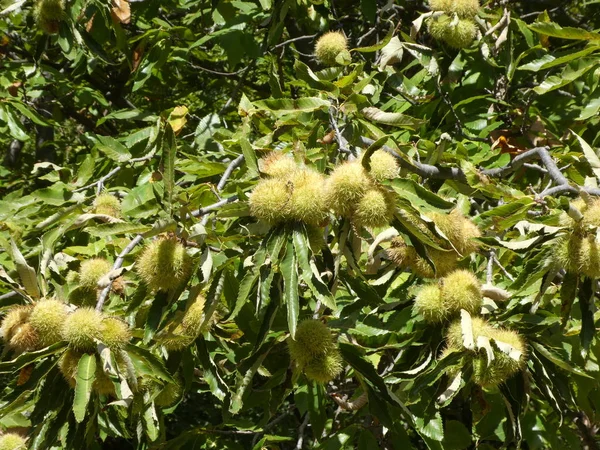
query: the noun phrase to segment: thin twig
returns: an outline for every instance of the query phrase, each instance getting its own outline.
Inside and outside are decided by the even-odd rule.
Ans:
[[[122,267],[125,258],[143,239],[143,234],[138,234],[123,250],[116,259],[112,270],[116,270]],[[96,311],[101,311],[112,286],[112,282],[101,291],[96,306]]]
[[[217,186],[217,190],[220,191],[223,189],[226,183],[234,170],[240,166],[244,160],[244,156],[240,155],[229,164],[219,182]]]
[[[486,276],[486,283],[488,284],[492,284],[493,280],[493,263],[495,254],[494,250],[490,250],[488,258]]]
[[[484,37],[490,35],[502,27],[504,24],[509,22],[510,15],[507,9],[505,7],[504,12],[502,18],[495,25],[488,29],[484,35]]]
[[[189,66],[195,69],[207,72],[213,74],[221,76],[236,76],[241,74],[248,70],[248,66],[245,67],[235,72],[225,72],[217,71],[200,66],[196,65],[192,63],[188,63]]]
[[[546,169],[536,164],[526,163],[525,164],[524,162],[523,167],[541,172],[547,174],[548,172]]]
[[[337,119],[335,114],[333,106],[329,111],[330,119],[330,123],[334,129],[335,137],[339,147],[340,151],[345,152],[349,151],[346,146],[346,142],[345,138],[341,134],[337,124]],[[350,150],[353,156],[357,156],[354,151]]]
[[[550,154],[548,147],[537,147],[526,151],[517,156],[509,163],[505,166],[491,169],[485,169],[480,171],[481,175],[492,177],[502,177],[508,175],[524,165],[527,162],[534,159],[539,159],[545,167],[550,177],[557,185],[541,192],[536,198],[540,199],[546,196],[567,192],[577,194],[582,191],[592,195],[600,195],[600,188],[592,188],[583,186],[579,187],[570,185],[568,179],[563,175]],[[440,167],[422,163],[400,156],[396,151],[384,145],[381,149],[391,154],[397,159],[400,166],[425,178],[440,179],[451,179],[466,182],[466,176],[460,168]],[[360,139],[362,145],[372,145],[375,141],[369,138],[361,136]]]
[[[514,281],[514,277],[510,274],[500,262],[496,255],[494,254],[493,260],[494,264],[496,264],[502,272],[506,278],[508,278],[511,282]]]
[[[317,36],[317,34],[313,34],[311,35],[307,35],[289,39],[276,45],[272,47],[271,47],[270,51],[271,51],[297,41],[311,39]]]
[[[211,205],[204,207],[190,213],[194,217],[199,217],[204,215],[211,211],[230,203],[234,202],[238,200],[238,195],[232,195],[232,196],[224,199]]]
[[[11,291],[13,292],[10,292],[0,295],[0,301],[2,301],[16,296],[21,295],[17,292],[15,291]]]
[[[303,447],[304,437],[304,433],[309,420],[309,416],[307,413],[304,420],[300,426],[298,430],[298,439],[296,445],[295,450],[301,450]]]
[[[142,157],[137,158],[133,158],[128,161],[124,164],[120,166],[118,166],[113,169],[107,174],[102,177],[98,180],[85,186],[76,189],[72,192],[78,192],[83,191],[95,186],[103,186],[104,182],[118,173],[125,165],[139,162],[143,162],[149,160],[154,156],[155,152],[149,152],[148,154]]]
[[[216,188],[218,198],[221,200],[220,196],[218,194],[221,192],[232,173],[232,172],[242,164],[244,160],[244,156],[240,155],[229,164],[222,176]],[[205,214],[201,222],[202,226],[206,226],[208,222],[209,216]]]
[[[285,411],[279,416],[274,419],[263,427],[262,431],[257,433],[254,437],[252,442],[252,446],[253,448],[256,444],[261,435],[265,433],[279,423],[284,420],[287,416],[291,414],[293,408],[288,409],[290,410]]]

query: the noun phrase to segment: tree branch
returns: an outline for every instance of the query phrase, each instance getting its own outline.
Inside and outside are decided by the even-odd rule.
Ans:
[[[466,182],[466,177],[460,168],[439,167],[437,166],[421,163],[417,161],[408,161],[391,148],[384,145],[381,149],[392,155],[397,159],[400,166],[425,178],[444,179],[452,179]],[[368,146],[372,145],[375,141],[369,138],[361,136],[360,140],[362,144]]]
[[[307,413],[302,423],[298,429],[298,439],[296,445],[295,450],[301,450],[303,447],[304,438],[304,434],[307,424],[308,426],[309,417],[308,413]]]
[[[234,202],[238,200],[238,195],[232,195],[232,196],[224,199],[218,202],[208,206],[199,209],[190,213],[192,217],[200,217],[206,214],[211,211],[230,203]]]
[[[122,267],[125,258],[143,239],[143,234],[138,234],[123,250],[116,259],[112,269],[113,271]],[[102,289],[102,290],[97,301],[96,308],[97,311],[101,311],[112,286],[112,283],[109,283],[109,285]]]
[[[545,167],[545,169],[550,177],[557,185],[546,189],[536,196],[536,198],[542,198],[546,196],[568,192],[569,193],[578,194],[582,191],[592,195],[600,196],[600,188],[591,188],[583,186],[575,186],[571,185],[568,179],[563,175],[550,154],[548,147],[537,147],[526,151],[515,157],[510,163],[503,167],[481,170],[480,174],[490,177],[503,177],[513,172],[521,167],[527,162],[535,159],[539,159]],[[466,182],[466,176],[460,168],[439,167],[434,165],[424,164],[414,160],[408,161],[391,148],[384,145],[381,149],[387,152],[396,158],[400,166],[425,178],[440,179],[451,179]],[[369,138],[361,136],[360,139],[361,144],[368,146],[376,142]]]
[[[102,177],[98,180],[85,186],[76,189],[72,192],[78,192],[86,190],[92,187],[97,186],[100,190],[106,180],[112,177],[118,173],[126,165],[149,160],[153,157],[155,153],[151,151],[146,155],[142,157],[137,158],[133,158],[128,161],[124,164],[113,169],[107,174]]]

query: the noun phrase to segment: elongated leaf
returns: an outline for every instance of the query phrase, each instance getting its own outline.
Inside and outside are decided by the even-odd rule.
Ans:
[[[412,129],[416,129],[425,123],[425,121],[400,113],[396,113],[386,112],[374,107],[367,107],[362,110],[362,113],[366,118],[378,123]]]
[[[544,55],[543,57],[519,67],[518,70],[526,70],[536,72],[547,69],[573,61],[588,55],[596,51],[600,50],[600,46],[590,46],[580,51],[571,53],[570,53],[561,57],[555,57],[551,55]]]
[[[299,303],[297,261],[297,259],[291,239],[287,242],[286,253],[281,263],[280,267],[284,282],[284,298],[286,305],[287,311],[288,327],[292,338],[294,338],[299,314]]]
[[[328,110],[331,104],[328,100],[324,100],[316,97],[304,97],[297,99],[277,99],[254,102],[254,104],[259,110],[263,110],[271,112],[278,116],[293,114],[298,114],[320,110]]]
[[[335,310],[336,308],[335,302],[328,288],[323,281],[313,275],[313,272],[309,260],[309,256],[308,252],[309,244],[304,230],[295,229],[293,233],[293,243],[301,273],[302,278],[316,298],[329,308]]]
[[[593,171],[596,177],[600,178],[600,158],[594,149],[582,138],[576,133],[572,130],[570,130],[573,135],[577,138],[585,156]]]
[[[586,357],[595,334],[594,314],[596,309],[594,302],[594,290],[592,287],[592,280],[589,278],[585,278],[584,282],[580,286],[578,292],[578,296],[581,314],[581,319],[582,323],[580,335],[580,339],[582,347],[582,353],[584,357]]]
[[[203,371],[203,378],[209,385],[212,394],[220,400],[224,399],[229,389],[219,374],[218,369],[210,355],[204,339],[198,339],[196,344],[199,358]]]
[[[250,384],[254,376],[262,364],[268,353],[269,352],[265,352],[256,359],[254,363],[244,374],[239,380],[236,387],[236,391],[231,400],[231,404],[229,410],[232,414],[236,414],[240,411],[243,406],[243,399],[244,395]]]
[[[540,34],[563,39],[584,40],[593,40],[595,41],[600,40],[600,34],[588,31],[584,29],[571,27],[562,27],[556,23],[552,22],[537,22],[527,25],[530,29]]]
[[[39,287],[35,270],[30,266],[29,266],[13,240],[11,238],[11,244],[12,256],[18,271],[20,279],[27,293],[32,297],[37,299],[41,297],[41,293]]]
[[[126,223],[120,222],[118,223],[107,223],[91,227],[84,228],[84,231],[93,236],[104,238],[105,237],[117,235],[133,233],[143,233],[153,229],[150,227],[142,224]]]
[[[146,407],[142,416],[144,425],[144,429],[150,441],[154,441],[158,438],[160,434],[159,429],[159,422],[158,415],[154,403],[152,403]]]
[[[161,360],[149,351],[133,344],[128,344],[125,349],[131,359],[137,374],[146,376],[171,383],[175,383],[176,382],[167,370]]]
[[[85,416],[87,407],[90,397],[93,383],[95,379],[96,367],[96,355],[84,353],[79,360],[76,378],[75,394],[73,404],[73,410],[75,418],[78,423],[82,422]]]
[[[321,90],[328,91],[332,91],[336,90],[336,85],[328,81],[319,79],[315,73],[305,64],[299,60],[295,60],[294,69],[299,79],[305,81],[310,87]]]
[[[574,367],[562,359],[555,353],[552,350],[548,349],[538,342],[532,341],[531,344],[537,352],[545,358],[553,363],[559,367],[570,372],[586,378],[594,378],[578,368]]]
[[[450,210],[455,206],[452,202],[448,201],[426,189],[421,185],[413,180],[406,178],[397,178],[391,182],[392,187],[398,195],[406,199],[416,208],[418,207],[433,208],[441,210]]]
[[[165,188],[163,200],[163,206],[165,206],[168,213],[172,216],[172,212],[173,194],[175,186],[175,161],[177,150],[175,135],[173,130],[170,124],[166,124],[162,144],[164,170],[163,175],[163,179]]]
[[[243,137],[240,141],[240,145],[244,158],[246,164],[250,173],[255,176],[258,176],[259,171],[258,170],[258,166],[257,157],[255,152],[252,146],[246,137]]]
[[[113,160],[119,162],[125,162],[129,160],[132,156],[125,146],[115,139],[109,136],[105,136],[97,135],[95,138],[96,144],[96,148]]]
[[[16,358],[10,361],[0,362],[0,373],[9,373],[17,371],[30,364],[58,352],[68,345],[64,342],[59,342],[43,349],[32,352],[27,352],[20,355]]]
[[[560,88],[576,80],[598,65],[598,60],[594,59],[591,59],[581,64],[576,70],[568,66],[564,69],[562,73],[558,75],[552,75],[547,78],[538,86],[533,89],[537,94],[544,94]]]
[[[565,275],[561,284],[560,294],[561,302],[561,322],[563,327],[565,326],[570,316],[572,305],[576,296],[579,283],[579,275],[568,271]]]
[[[233,320],[239,313],[247,302],[250,297],[250,295],[257,283],[259,276],[259,270],[256,268],[251,268],[245,275],[241,282],[240,282],[238,294],[236,302],[234,309],[229,317],[230,320]]]

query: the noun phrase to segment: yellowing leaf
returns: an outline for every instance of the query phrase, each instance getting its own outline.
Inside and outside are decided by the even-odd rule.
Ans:
[[[169,116],[168,120],[174,133],[177,134],[185,125],[187,121],[186,117],[189,111],[186,106],[176,106],[173,110]]]
[[[114,22],[120,22],[126,24],[130,23],[130,6],[128,0],[112,0],[112,12],[111,12]]]

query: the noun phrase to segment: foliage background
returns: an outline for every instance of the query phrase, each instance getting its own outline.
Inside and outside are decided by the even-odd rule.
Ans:
[[[600,92],[599,2],[571,1],[485,2],[480,15],[484,35],[470,47],[457,52],[430,38],[424,26],[411,36],[411,26],[428,8],[420,1],[273,0],[239,1],[69,1],[58,35],[46,35],[34,24],[31,1],[2,2],[0,17],[0,145],[4,159],[0,171],[1,308],[24,302],[36,292],[65,299],[73,288],[65,277],[84,260],[98,255],[114,260],[140,232],[144,239],[168,230],[188,239],[197,269],[188,286],[207,293],[207,310],[218,313],[218,323],[186,351],[168,354],[152,339],[189,297],[187,288],[174,303],[151,298],[131,271],[124,297],[110,296],[104,309],[127,319],[135,328],[134,342],[150,372],[182,377],[185,392],[176,407],[162,409],[149,402],[137,409],[94,397],[88,406],[88,420],[77,424],[71,412],[73,398],[55,365],[62,346],[0,363],[5,383],[0,411],[0,427],[26,429],[32,448],[347,448],[595,448],[600,401],[595,280],[555,269],[547,258],[564,230],[557,219],[581,187],[597,194]],[[258,159],[274,149],[285,150],[325,173],[348,156],[339,147],[367,146],[362,136],[395,149],[403,159],[402,177],[391,183],[401,207],[425,213],[457,207],[472,216],[484,233],[481,251],[461,264],[512,294],[510,300],[491,309],[490,320],[521,332],[530,343],[528,369],[498,389],[483,391],[467,381],[444,406],[435,402],[450,383],[436,358],[442,347],[442,332],[412,315],[412,300],[421,280],[384,263],[371,271],[366,252],[374,236],[333,218],[327,229],[329,249],[310,256],[321,272],[336,272],[335,309],[325,310],[329,326],[338,332],[347,367],[343,376],[326,386],[316,385],[292,372],[286,348],[288,299],[275,288],[268,293],[274,309],[256,312],[253,260],[267,242],[268,230],[248,215],[247,194],[258,181]],[[349,38],[353,61],[344,68],[322,69],[311,56],[315,38],[327,30],[343,30]],[[103,188],[122,198],[125,223],[109,224],[80,219]],[[545,161],[519,160],[517,154],[545,145],[564,179],[557,178]],[[357,411],[341,410],[329,393],[359,397],[365,391],[370,403]],[[311,291],[301,286],[298,318],[312,317],[317,303]],[[29,383],[18,385],[17,374],[24,367],[34,368]],[[23,268],[35,270],[35,286],[23,279]],[[136,248],[125,256],[125,267],[135,263]]]

